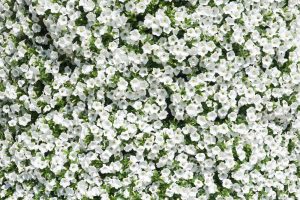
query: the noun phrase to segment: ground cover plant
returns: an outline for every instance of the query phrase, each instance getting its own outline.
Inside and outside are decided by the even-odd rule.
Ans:
[[[285,200],[300,199],[300,84],[300,0],[294,0],[78,0],[0,0],[0,199],[55,200],[65,199],[138,200],[153,200],[176,199],[191,200],[276,199]]]

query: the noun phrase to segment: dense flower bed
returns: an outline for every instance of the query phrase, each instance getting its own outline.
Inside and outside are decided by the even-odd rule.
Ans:
[[[0,0],[0,199],[103,199],[125,199],[144,200],[183,199],[187,200],[202,199],[222,200],[245,199],[300,199],[300,64],[300,0],[188,0]]]

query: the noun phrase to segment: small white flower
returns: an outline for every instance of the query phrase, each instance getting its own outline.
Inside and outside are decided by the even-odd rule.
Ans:
[[[82,6],[85,12],[89,12],[93,10],[94,10],[95,6],[95,3],[91,0],[80,0],[79,3],[80,6]]]
[[[18,118],[19,124],[22,126],[26,126],[31,120],[31,115],[30,114],[26,114],[23,116]]]

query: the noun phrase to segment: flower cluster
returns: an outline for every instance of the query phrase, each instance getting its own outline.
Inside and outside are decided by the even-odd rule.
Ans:
[[[167,199],[200,200],[267,199],[291,200],[300,198],[300,4],[299,0],[133,0],[0,0],[0,199],[51,199],[97,199],[108,200],[134,199],[138,200]]]

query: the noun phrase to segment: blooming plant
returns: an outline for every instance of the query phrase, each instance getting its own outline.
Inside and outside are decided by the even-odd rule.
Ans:
[[[70,0],[0,0],[0,199],[51,200],[97,199],[106,200],[114,199],[151,200],[176,199],[191,200],[276,199],[285,200],[300,199],[300,0]]]

